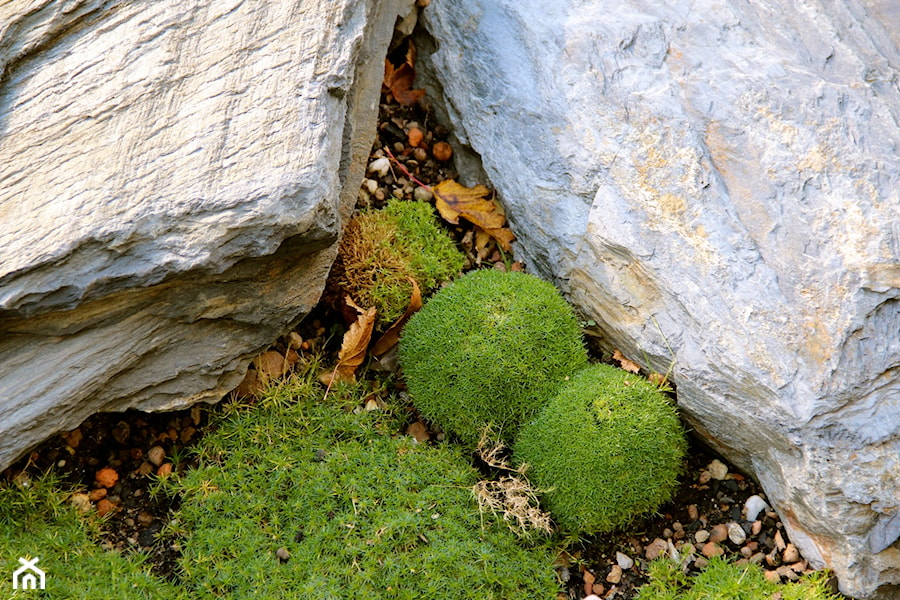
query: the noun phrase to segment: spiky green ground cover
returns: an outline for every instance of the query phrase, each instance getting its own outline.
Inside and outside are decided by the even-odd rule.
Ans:
[[[189,597],[181,588],[150,574],[142,554],[125,555],[102,550],[94,538],[101,521],[95,516],[90,517],[77,512],[67,501],[67,496],[52,478],[47,477],[14,484],[0,484],[0,573],[4,573],[0,595],[5,598],[41,598],[57,600],[82,600],[86,598],[113,598],[130,600],[163,599],[178,600]],[[46,572],[44,591],[12,589],[11,574],[20,567],[19,556],[28,559],[39,558],[37,566]]]
[[[604,532],[626,524],[640,514],[652,510],[669,499],[676,488],[687,444],[674,405],[653,385],[645,379],[605,364],[598,364],[586,368],[573,376],[535,419],[523,427],[514,445],[514,456],[518,462],[529,465],[528,478],[539,489],[545,490],[541,501],[561,526],[568,531],[584,533]]]
[[[761,569],[755,565],[740,566],[722,558],[717,557],[710,560],[709,566],[691,578],[683,573],[679,566],[667,559],[660,559],[650,564],[649,569],[651,581],[640,589],[636,600],[771,600],[775,598],[782,600],[838,600],[839,596],[828,591],[825,572],[816,572],[796,582],[784,584],[771,583],[766,580]]]
[[[567,377],[588,364],[577,319],[570,306],[552,284],[523,273],[480,270],[470,273],[438,291],[405,327],[399,350],[401,363],[413,402],[424,416],[468,443],[477,442],[486,426],[490,426],[506,441],[510,443],[521,424],[534,417],[553,396]]]
[[[422,445],[397,434],[403,419],[391,410],[358,411],[368,390],[363,387],[335,387],[324,401],[312,368],[307,375],[292,378],[252,407],[231,407],[200,443],[201,465],[176,485],[185,498],[172,528],[184,532],[181,574],[197,597],[326,599],[355,597],[411,599],[416,598],[470,599],[553,598],[558,590],[551,551],[546,547],[525,547],[507,527],[489,515],[480,515],[472,488],[478,477],[465,454],[452,444]],[[282,547],[290,553],[290,559],[282,563],[275,554]]]

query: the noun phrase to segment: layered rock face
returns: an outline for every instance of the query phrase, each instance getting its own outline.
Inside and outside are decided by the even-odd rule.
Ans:
[[[52,433],[71,428],[96,410],[171,409],[203,400],[216,401],[239,382],[250,358],[315,305],[336,252],[335,242],[355,200],[374,128],[385,54],[397,16],[412,10],[412,0],[179,1],[117,2],[98,0],[13,0],[0,7],[0,470]]]
[[[900,593],[900,123],[898,31],[892,2],[761,1],[752,3],[522,0],[512,1],[442,0],[425,9],[425,24],[437,41],[432,59],[457,136],[481,156],[483,168],[504,201],[524,259],[535,269],[552,278],[601,330],[609,344],[650,369],[672,373],[682,411],[699,436],[759,479],[795,541],[814,566],[834,568],[844,592],[860,598],[897,598]]]

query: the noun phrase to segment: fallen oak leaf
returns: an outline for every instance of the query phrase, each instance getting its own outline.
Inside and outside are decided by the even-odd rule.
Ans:
[[[355,382],[355,370],[361,365],[365,357],[368,346],[371,339],[375,321],[376,309],[373,307],[366,310],[361,308],[348,296],[345,303],[357,310],[359,314],[357,321],[353,323],[344,335],[341,348],[338,354],[338,361],[333,371],[325,371],[320,374],[320,381],[330,387],[336,381],[344,381]]]
[[[419,310],[422,306],[421,290],[414,279],[407,278],[412,284],[413,288],[409,305],[402,316],[394,323],[389,328],[374,345],[372,349],[372,354],[376,356],[380,356],[389,350],[398,343],[400,331],[413,314]]]
[[[636,363],[628,359],[618,350],[614,350],[612,358],[620,363],[620,367],[624,370],[633,373],[637,374],[640,370],[640,366]]]

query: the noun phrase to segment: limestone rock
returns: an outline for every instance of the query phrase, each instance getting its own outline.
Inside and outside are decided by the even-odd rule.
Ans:
[[[894,3],[762,0],[754,3],[523,0],[517,1],[441,0],[425,9],[424,22],[436,41],[430,60],[459,140],[481,156],[483,170],[498,191],[519,241],[518,252],[530,268],[552,278],[600,329],[607,345],[659,372],[672,370],[681,409],[695,431],[738,466],[756,474],[804,556],[815,566],[835,569],[843,592],[863,598],[894,598],[900,589],[900,224],[900,59]]]
[[[54,432],[72,428],[96,410],[170,409],[201,401],[215,401],[239,382],[250,358],[310,310],[316,302],[336,252],[336,239],[353,205],[373,134],[385,53],[398,15],[410,12],[413,0],[298,0],[274,3],[263,0],[161,0],[131,4],[106,0],[13,0],[0,4],[0,402],[0,469]]]

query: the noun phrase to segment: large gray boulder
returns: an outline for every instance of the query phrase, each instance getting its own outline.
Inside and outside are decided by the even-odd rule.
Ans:
[[[456,134],[481,157],[485,173],[501,195],[519,242],[518,253],[536,270],[552,278],[600,329],[608,344],[649,369],[672,374],[685,417],[703,439],[759,479],[797,545],[814,566],[835,569],[843,591],[858,598],[900,598],[900,198],[900,105],[897,9],[895,2],[760,1],[747,3],[548,0],[440,0],[425,10],[424,22],[437,41],[432,60]]]
[[[317,300],[336,252],[335,242],[355,200],[374,131],[385,54],[397,16],[412,10],[412,0],[292,0],[160,0],[129,2],[94,0],[14,0],[0,3],[0,470],[52,433],[75,427],[92,412],[130,409],[159,410],[219,399],[239,382],[251,357],[309,311]]]

